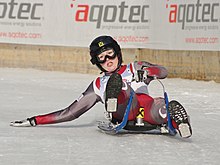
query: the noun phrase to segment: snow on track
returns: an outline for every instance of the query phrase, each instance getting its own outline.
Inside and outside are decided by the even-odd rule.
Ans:
[[[177,79],[166,79],[162,81],[164,84],[170,99],[175,99],[182,103],[187,110],[190,116],[193,129],[193,136],[189,139],[182,139],[178,136],[172,137],[163,135],[123,133],[114,136],[105,134],[98,130],[96,121],[104,119],[104,106],[100,103],[98,104],[78,119],[67,123],[53,125],[39,126],[32,128],[15,128],[9,126],[10,121],[18,120],[33,116],[50,112],[66,107],[79,97],[96,75],[44,71],[29,69],[24,69],[0,68],[0,165],[57,165],[89,165],[101,165],[124,164],[129,165],[133,164],[144,165],[165,165],[170,164],[187,165],[199,165],[203,164],[216,165],[220,164],[220,133],[219,129],[220,121],[220,84],[213,82],[207,82],[191,80]],[[158,82],[152,82],[149,87],[150,93],[154,96],[162,96],[162,90]]]

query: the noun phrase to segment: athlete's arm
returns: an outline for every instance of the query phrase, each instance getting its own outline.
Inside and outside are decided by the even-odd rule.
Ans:
[[[142,70],[147,72],[147,79],[144,81],[148,84],[150,81],[154,79],[154,77],[161,79],[163,79],[167,77],[168,73],[167,69],[164,67],[159,65],[148,63],[150,62],[141,61],[137,62],[136,60],[133,64],[134,73],[135,72],[139,71],[137,70]]]
[[[92,107],[98,102],[102,100],[101,99],[94,91],[93,84],[93,81],[79,99],[74,101],[72,104],[65,108],[48,114],[36,116],[31,118],[29,118],[26,120],[11,122],[10,126],[33,126],[45,124],[51,124],[64,122],[73,120],[77,118],[87,111]]]

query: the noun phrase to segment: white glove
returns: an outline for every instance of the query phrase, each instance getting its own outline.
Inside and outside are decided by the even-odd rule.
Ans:
[[[142,70],[137,70],[134,74],[134,76],[133,76],[136,82],[142,82],[148,78],[148,76],[147,78],[148,74],[147,70],[140,69]]]
[[[29,127],[36,126],[36,122],[34,117],[30,118],[28,118],[24,120],[11,122],[10,125],[10,126],[17,127]]]

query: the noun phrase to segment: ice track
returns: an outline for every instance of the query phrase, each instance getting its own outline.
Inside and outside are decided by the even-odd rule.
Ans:
[[[20,69],[0,68],[0,165],[86,165],[110,165],[114,164],[129,165],[137,164],[140,165],[204,165],[219,165],[220,161],[220,91],[220,84],[213,82],[207,82],[191,80],[177,79],[169,79],[163,80],[170,99],[175,99],[182,103],[190,115],[193,129],[193,134],[192,138],[183,140],[179,136],[171,137],[162,135],[146,134],[127,134],[123,133],[114,136],[105,134],[99,131],[97,127],[96,121],[105,119],[103,117],[104,107],[101,103],[96,105],[95,107],[75,121],[54,125],[40,126],[33,128],[15,128],[9,126],[10,121],[22,119],[36,115],[43,114],[66,107],[73,101],[78,98],[96,76],[94,75],[78,74],[58,72],[42,71],[30,69]],[[153,82],[149,87],[150,93],[154,96],[162,96],[162,90],[160,86],[157,82]]]

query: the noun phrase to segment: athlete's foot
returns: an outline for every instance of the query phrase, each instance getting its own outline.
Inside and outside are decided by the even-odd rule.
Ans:
[[[120,92],[121,92],[122,86],[122,79],[121,75],[117,73],[113,73],[110,77],[107,83],[106,90],[106,101],[105,103],[106,107],[106,111],[109,112],[116,112],[117,108],[117,98]]]
[[[188,116],[186,111],[182,105],[178,102],[174,100],[170,102],[169,103],[168,110],[170,114],[171,118],[173,121],[175,125],[174,128],[176,128],[178,131],[181,137],[186,138],[190,137],[192,134],[192,129],[189,120],[189,116]]]

